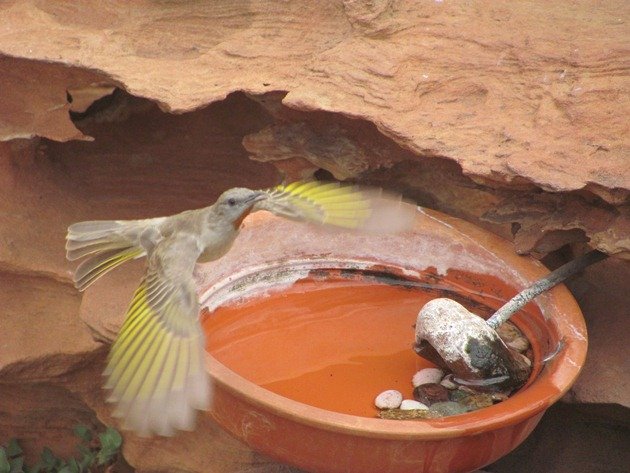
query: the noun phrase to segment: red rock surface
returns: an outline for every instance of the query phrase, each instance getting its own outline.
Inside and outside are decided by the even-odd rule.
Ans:
[[[12,56],[59,63],[95,70],[134,94],[155,100],[170,111],[190,111],[226,97],[230,92],[241,90],[257,94],[275,90],[289,91],[283,103],[298,110],[325,110],[372,121],[383,134],[416,153],[444,156],[457,161],[467,174],[502,182],[524,180],[556,192],[586,188],[613,203],[628,197],[628,134],[627,47],[628,2],[610,0],[593,7],[590,1],[573,2],[570,6],[546,2],[515,3],[490,0],[472,3],[450,2],[333,1],[278,4],[261,2],[99,2],[95,0],[63,2],[29,0],[3,3],[0,9],[0,52]]]
[[[630,410],[630,360],[628,356],[627,337],[620,334],[625,334],[628,326],[627,316],[630,305],[630,295],[627,289],[630,278],[630,264],[625,261],[610,259],[585,270],[581,278],[569,282],[568,286],[575,296],[583,311],[587,322],[589,339],[589,355],[579,379],[567,396],[567,400],[577,403],[619,404]]]
[[[280,179],[274,167],[250,161],[239,144],[243,135],[267,123],[266,114],[241,95],[191,114],[168,116],[146,101],[124,98],[123,104],[111,107],[120,112],[83,120],[81,127],[95,137],[95,142],[14,141],[0,144],[0,324],[4,336],[0,348],[0,445],[12,437],[19,437],[31,464],[45,445],[60,455],[75,455],[76,440],[71,429],[79,423],[116,425],[104,400],[101,374],[106,351],[95,339],[110,342],[118,330],[141,271],[141,262],[110,274],[82,296],[71,285],[72,264],[65,261],[63,244],[66,227],[75,220],[118,217],[129,218],[167,214],[211,203],[225,188],[240,185],[266,188]],[[199,425],[195,434],[180,435],[174,439],[142,439],[125,433],[124,456],[140,471],[234,472],[255,466],[281,469],[228,436],[206,417]],[[233,118],[232,113],[245,107],[251,112],[247,122]]]
[[[256,1],[172,2],[12,0],[0,3],[0,303],[0,327],[15,335],[0,343],[0,443],[13,434],[25,436],[30,453],[45,444],[69,450],[70,429],[75,420],[110,423],[100,389],[101,340],[110,340],[116,333],[141,265],[116,272],[81,296],[71,288],[71,265],[64,259],[63,240],[67,224],[84,219],[149,217],[209,204],[224,189],[237,185],[260,187],[277,183],[281,172],[292,179],[326,171],[341,179],[352,178],[397,189],[424,205],[467,219],[514,241],[515,251],[543,255],[564,246],[585,243],[621,257],[630,255],[630,156],[628,114],[628,1],[520,2],[486,0],[477,2],[354,1],[348,0],[273,2]],[[584,375],[573,391],[576,401],[627,404],[628,369],[622,369],[629,272],[627,263],[611,260],[572,285],[584,308],[591,333],[591,352]],[[193,435],[153,443],[126,436],[125,454],[140,471],[208,471],[184,446],[211,456],[216,471],[281,471],[206,423],[201,426],[217,442],[208,444]]]

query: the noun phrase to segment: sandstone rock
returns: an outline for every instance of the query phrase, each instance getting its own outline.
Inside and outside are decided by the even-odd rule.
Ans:
[[[67,88],[79,88],[103,82],[114,82],[94,72],[84,69],[68,67],[20,58],[0,57],[0,89],[3,93],[0,103],[0,141],[29,138],[39,136],[61,141],[66,141],[75,139],[84,140],[90,139],[78,130],[70,120],[69,112],[71,108],[68,98]]]
[[[611,206],[603,202],[593,202],[580,196],[569,194],[560,196],[549,194],[540,194],[536,195],[517,195],[500,202],[495,209],[491,209],[481,217],[486,220],[498,223],[519,222],[519,226],[514,233],[514,240],[517,251],[525,253],[534,249],[541,253],[548,253],[557,249],[568,243],[589,241],[592,246],[610,254],[625,252],[626,257],[630,256],[630,239],[626,237],[630,232],[630,205]]]
[[[582,372],[576,383],[564,399],[579,403],[615,403],[630,409],[630,363],[628,359],[627,315],[630,304],[630,294],[627,289],[630,278],[630,262],[611,259],[586,269],[581,277],[570,280],[567,284],[576,297],[585,315],[588,330],[589,348],[587,359]]]
[[[0,444],[5,444],[10,438],[18,438],[26,453],[26,459],[32,465],[37,459],[44,446],[50,447],[60,456],[76,455],[77,438],[71,432],[76,424],[86,424],[95,427],[102,425],[97,420],[92,409],[73,391],[78,379],[84,379],[83,374],[97,363],[101,345],[93,340],[83,322],[78,318],[79,296],[71,286],[42,275],[2,271],[0,275],[0,326],[2,330],[2,342],[0,346]]]
[[[133,113],[118,115],[124,122],[109,122],[105,128],[100,120],[82,119],[82,126],[97,139],[84,149],[79,141],[67,146],[44,141],[0,143],[0,240],[0,303],[0,323],[6,335],[0,351],[0,443],[19,435],[31,461],[45,444],[64,456],[73,454],[76,441],[71,429],[79,422],[97,426],[102,425],[93,412],[108,425],[116,425],[103,398],[101,371],[107,350],[93,339],[109,341],[115,337],[142,270],[142,262],[135,262],[123,270],[114,271],[82,296],[71,286],[72,264],[65,261],[63,248],[66,225],[80,219],[118,217],[129,218],[170,213],[211,203],[225,187],[241,184],[264,188],[277,182],[277,172],[270,166],[249,161],[239,146],[241,137],[257,125],[255,104],[241,96],[226,106],[221,104],[183,117],[167,116],[147,102],[131,108]],[[275,467],[271,461],[254,453],[224,433],[205,415],[196,433],[168,440],[145,440],[124,432],[124,453],[139,471],[240,471],[253,465]],[[231,111],[241,108],[251,111],[252,121],[244,122],[232,118]],[[191,156],[184,164],[179,160],[181,152]],[[189,144],[181,145],[182,136]],[[263,123],[266,115],[258,114]]]
[[[626,28],[619,13],[625,2],[612,0],[594,10],[584,1],[569,9],[543,1],[521,6],[488,1],[474,4],[439,2],[422,5],[412,2],[294,2],[289,6],[270,6],[265,2],[199,4],[195,3],[107,4],[92,1],[54,2],[30,1],[4,4],[0,10],[0,36],[0,53],[34,60],[53,61],[96,70],[135,95],[151,98],[169,110],[188,111],[221,99],[237,89],[258,94],[274,90],[289,91],[283,102],[291,108],[335,112],[372,121],[383,134],[418,154],[446,156],[457,161],[467,174],[507,183],[517,177],[553,191],[587,189],[612,203],[626,199],[630,187],[624,165],[628,151],[624,75],[609,72],[622,65],[624,56],[617,43]]]

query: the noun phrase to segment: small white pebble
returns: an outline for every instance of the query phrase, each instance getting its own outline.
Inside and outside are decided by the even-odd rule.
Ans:
[[[517,351],[521,353],[525,352],[529,347],[529,341],[524,337],[518,337],[514,339],[507,342],[506,341],[506,345],[512,349]]]
[[[522,354],[520,354],[521,359],[524,361],[526,365],[531,367],[532,363],[530,359],[526,356]]]
[[[379,409],[393,409],[398,408],[401,404],[403,400],[403,395],[399,391],[393,390],[388,390],[379,394],[375,399],[375,406]]]
[[[403,410],[428,410],[428,406],[420,402],[419,401],[406,399],[402,401],[400,405],[400,409]]]
[[[439,383],[444,375],[444,373],[441,369],[435,368],[427,368],[420,370],[413,376],[412,381],[413,386],[417,387],[424,384]]]

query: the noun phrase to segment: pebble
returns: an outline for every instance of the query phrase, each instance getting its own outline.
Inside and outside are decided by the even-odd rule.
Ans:
[[[465,406],[469,410],[477,410],[483,408],[493,406],[494,402],[491,394],[480,393],[482,394],[470,395],[465,397],[458,401],[461,405]]]
[[[429,409],[429,412],[437,416],[444,417],[454,415],[462,414],[468,412],[468,409],[462,405],[456,402],[446,401],[448,402],[441,402],[433,404]]]
[[[524,337],[519,337],[505,344],[512,349],[521,353],[525,352],[529,347],[529,341]]]
[[[465,398],[471,396],[472,394],[460,388],[455,390],[450,391],[449,396],[449,400],[455,402],[459,402]]]
[[[400,405],[400,409],[403,410],[427,410],[428,408],[429,407],[422,403],[415,400],[406,399],[405,398]]]
[[[375,399],[375,406],[379,409],[394,409],[399,408],[403,400],[403,394],[396,390],[386,390],[378,395]]]
[[[520,353],[524,352],[529,348],[530,344],[528,340],[516,326],[510,322],[506,322],[496,329],[496,331],[499,336],[508,347]]]
[[[494,403],[497,403],[502,402],[508,399],[508,394],[503,392],[497,392],[495,393],[491,393],[491,396]]]
[[[522,359],[526,366],[530,367],[532,366],[532,362],[530,358],[525,355],[521,354],[519,354],[521,359]]]
[[[420,402],[426,405],[431,405],[434,403],[439,402],[448,401],[448,391],[445,387],[441,385],[436,383],[430,384],[424,384],[419,386],[414,389],[413,394],[415,400]]]
[[[435,368],[425,368],[415,373],[412,379],[412,383],[414,388],[424,384],[429,384],[440,383],[445,373],[441,369]]]

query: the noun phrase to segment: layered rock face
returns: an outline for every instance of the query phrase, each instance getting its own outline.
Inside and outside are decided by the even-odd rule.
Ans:
[[[115,336],[142,268],[141,261],[111,275],[82,295],[71,286],[71,264],[65,261],[63,243],[67,225],[85,219],[154,217],[210,204],[222,191],[232,186],[267,187],[280,181],[317,175],[374,184],[400,191],[419,203],[468,220],[514,241],[515,252],[543,257],[552,265],[591,245],[615,256],[576,279],[570,286],[583,307],[591,335],[589,360],[570,398],[579,403],[609,403],[630,406],[623,326],[630,279],[630,149],[628,141],[628,5],[623,1],[558,3],[373,1],[213,2],[121,2],[24,0],[0,4],[0,322],[4,339],[0,347],[0,442],[17,435],[32,454],[46,444],[71,455],[70,429],[77,423],[112,423],[99,386],[106,342]],[[125,437],[125,456],[140,471],[210,471],[225,472],[282,469],[248,450],[205,419],[200,427],[205,436],[186,434],[167,441]]]

